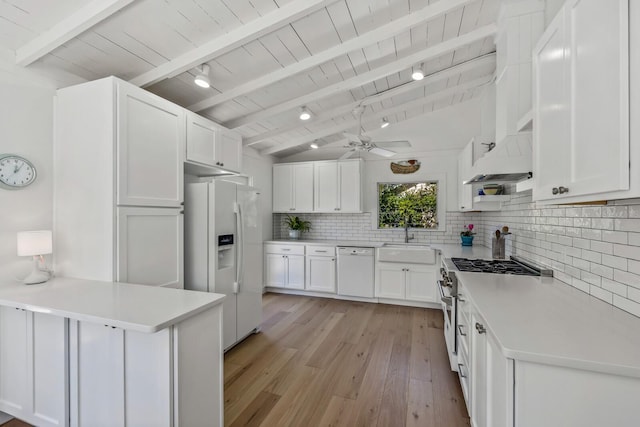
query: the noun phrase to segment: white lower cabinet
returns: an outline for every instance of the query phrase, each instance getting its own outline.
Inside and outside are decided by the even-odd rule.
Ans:
[[[376,297],[422,302],[436,302],[436,264],[404,264],[398,263],[378,262],[376,265]]]
[[[40,426],[68,426],[67,361],[67,323],[66,319],[41,313],[36,313],[11,307],[0,307],[0,410],[11,414],[29,423]]]
[[[306,284],[305,289],[312,291],[335,293],[336,289],[336,260],[335,256],[306,255]]]
[[[71,426],[111,427],[178,426],[223,426],[222,389],[222,356],[221,305],[177,324],[154,333],[142,333],[90,322],[70,321],[69,326],[70,416]]]
[[[286,255],[270,253],[265,253],[265,266],[266,286],[295,289],[305,289],[305,259],[304,255]]]

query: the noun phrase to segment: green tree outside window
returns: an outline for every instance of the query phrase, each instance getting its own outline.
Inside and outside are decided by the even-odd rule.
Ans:
[[[413,183],[378,183],[378,228],[402,228],[407,225],[412,228],[433,229],[438,228],[437,203],[438,182],[415,182]]]

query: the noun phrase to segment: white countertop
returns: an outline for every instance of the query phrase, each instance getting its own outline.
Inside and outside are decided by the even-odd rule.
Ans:
[[[26,285],[19,282],[0,282],[0,305],[25,309],[30,311],[46,313],[81,321],[88,321],[145,333],[156,332],[221,303],[225,296],[220,294],[120,283],[104,282],[60,277],[42,284]]]
[[[312,245],[335,246],[358,247],[362,247],[375,248],[380,247],[386,242],[362,241],[334,240],[320,240],[306,239],[308,240],[300,239],[296,240],[286,239],[277,239],[263,242],[266,244],[291,244]]]
[[[473,302],[486,322],[485,326],[497,339],[506,357],[519,360],[585,369],[640,378],[640,318],[634,316],[553,278],[477,273],[457,273],[459,280],[468,291],[467,298]]]

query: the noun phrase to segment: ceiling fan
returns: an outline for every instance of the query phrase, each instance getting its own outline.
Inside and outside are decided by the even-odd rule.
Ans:
[[[340,157],[340,159],[345,159],[360,151],[365,151],[377,155],[385,157],[393,157],[397,152],[381,147],[409,147],[412,145],[407,141],[372,141],[369,136],[363,135],[362,128],[362,116],[365,110],[365,106],[361,105],[354,108],[352,113],[358,120],[358,129],[356,134],[345,132],[344,131],[343,136],[348,139],[348,145],[345,145],[344,148],[351,148],[347,152]]]

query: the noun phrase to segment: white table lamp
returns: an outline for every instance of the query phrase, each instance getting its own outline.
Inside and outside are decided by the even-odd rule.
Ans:
[[[52,232],[49,230],[41,231],[26,231],[17,233],[17,256],[32,256],[34,261],[33,271],[22,281],[26,284],[34,284],[46,282],[51,278],[51,271],[44,266],[44,262],[43,255],[52,253]]]

